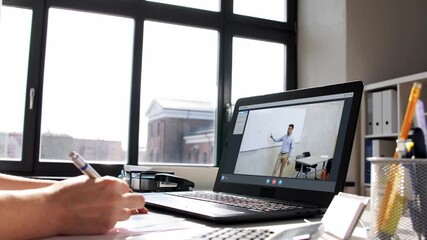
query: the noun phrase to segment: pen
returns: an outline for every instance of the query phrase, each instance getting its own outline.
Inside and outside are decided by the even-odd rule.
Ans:
[[[407,107],[404,118],[401,128],[400,133],[400,138],[405,139],[407,139],[410,131],[412,122],[414,117],[417,103],[421,93],[422,84],[415,82],[412,87],[408,101]],[[395,153],[395,157],[397,157],[397,153]]]
[[[90,165],[86,162],[80,154],[74,151],[72,151],[69,155],[69,156],[74,164],[82,173],[86,175],[90,178],[94,179],[99,178],[101,177],[99,173]]]
[[[71,152],[70,152],[69,156],[74,164],[81,172],[89,177],[89,178],[94,179],[99,178],[101,177],[99,173],[90,165],[86,162],[80,154],[74,151],[73,151]],[[129,192],[133,192],[132,189],[129,188]]]
[[[94,179],[99,178],[101,177],[99,173],[90,165],[86,162],[80,154],[74,151],[73,151],[71,152],[70,152],[69,156],[74,164],[81,172],[89,177],[89,178]],[[134,214],[139,213],[147,213],[148,211],[145,207],[142,209],[136,209],[132,210],[133,215]],[[133,194],[133,192],[131,188],[129,188],[129,192]]]

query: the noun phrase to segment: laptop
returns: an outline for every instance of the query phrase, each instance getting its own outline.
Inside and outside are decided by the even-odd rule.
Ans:
[[[217,223],[231,223],[296,218],[304,218],[323,214],[336,194],[343,190],[347,174],[357,121],[363,88],[363,83],[358,81],[289,91],[272,94],[242,98],[236,102],[226,138],[213,191],[161,192],[143,193],[147,206]],[[277,140],[282,136],[287,136],[290,123],[294,126],[291,133],[293,146],[292,153],[288,152],[289,164],[284,164],[282,175],[278,171],[273,172],[279,157],[282,152],[282,142],[272,140],[271,136]],[[328,166],[328,174],[324,174]]]

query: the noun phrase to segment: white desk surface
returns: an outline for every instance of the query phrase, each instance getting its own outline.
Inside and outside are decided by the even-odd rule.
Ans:
[[[320,156],[310,156],[308,157],[307,157],[296,159],[296,162],[306,165],[312,165],[317,164],[328,161],[329,158],[328,157]]]
[[[277,232],[303,224],[305,219],[275,221],[273,222],[251,223],[231,225],[218,225],[187,218],[180,216],[174,216],[171,214],[167,214],[154,211],[150,211],[148,214],[134,215],[128,220],[117,223],[115,227],[109,233],[102,235],[68,236],[59,236],[46,239],[47,240],[87,240],[104,239],[108,240],[129,239],[148,239],[152,240],[161,239],[187,239],[208,232],[214,228],[220,227],[231,228],[229,227],[244,228],[260,228],[267,229]],[[366,234],[363,228],[357,227],[353,233],[352,239],[367,239]],[[312,222],[320,221],[320,218],[315,218],[313,219],[307,219]]]

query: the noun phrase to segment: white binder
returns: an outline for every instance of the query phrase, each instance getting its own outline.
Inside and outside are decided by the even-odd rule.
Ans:
[[[372,101],[373,99],[373,134],[382,134],[383,132],[383,127],[382,122],[383,124],[382,117],[382,104],[383,106],[382,100],[383,100],[381,91],[377,92],[373,92],[372,95],[373,93]]]
[[[393,89],[390,89],[382,91],[382,133],[384,134],[388,134],[397,133],[397,91]]]
[[[367,108],[366,115],[366,134],[369,135],[373,134],[373,93],[369,92],[367,94],[366,110]]]

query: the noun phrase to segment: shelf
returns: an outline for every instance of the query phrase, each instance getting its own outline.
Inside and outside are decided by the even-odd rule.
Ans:
[[[397,133],[394,133],[390,134],[385,134],[369,135],[365,135],[364,138],[367,139],[398,139],[396,138],[400,135]]]
[[[421,94],[420,98],[424,103],[426,110],[427,108],[427,72],[423,72],[421,73],[415,74],[369,84],[365,85],[364,90],[364,94],[360,111],[361,115],[360,119],[361,119],[360,133],[361,138],[360,172],[361,185],[359,187],[362,195],[370,194],[367,192],[370,187],[369,183],[365,181],[365,175],[370,176],[370,171],[364,168],[366,163],[369,166],[365,161],[366,154],[378,154],[379,152],[388,151],[389,145],[391,141],[396,140],[399,136],[401,122],[402,122],[405,114],[411,89],[414,82],[418,82],[424,85]],[[376,97],[378,97],[377,92],[390,90],[388,89],[395,89],[397,101],[396,108],[396,117],[397,129],[393,129],[392,131],[397,133],[377,134],[365,134],[368,132],[367,128],[368,124],[367,120],[368,98],[372,101],[373,94],[377,94]],[[372,142],[376,143],[374,151]],[[427,112],[423,115],[427,118]],[[371,108],[371,115],[373,112]],[[379,146],[386,146],[384,147],[377,147]]]
[[[427,72],[421,72],[423,73],[419,73],[406,76],[393,79],[384,81],[382,81],[366,85],[364,89],[367,91],[378,90],[386,88],[393,88],[400,84],[407,83],[412,83],[418,81],[427,79]]]

